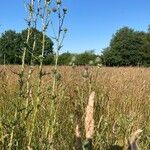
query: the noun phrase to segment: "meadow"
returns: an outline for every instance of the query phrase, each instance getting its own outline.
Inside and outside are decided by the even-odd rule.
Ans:
[[[5,66],[1,65],[0,70],[0,149],[5,150],[5,149],[22,150],[46,150],[50,149],[55,150],[71,150],[76,149],[76,135],[75,131],[76,125],[79,125],[80,136],[83,141],[85,140],[85,130],[84,126],[85,110],[90,93],[93,91],[95,92],[94,113],[94,132],[92,141],[94,150],[99,150],[110,149],[114,145],[119,145],[122,149],[126,147],[128,139],[132,133],[138,129],[143,129],[139,143],[139,147],[144,150],[150,150],[150,77],[150,68],[128,67],[101,67],[101,68],[89,66],[72,67],[70,66],[59,66],[56,73],[52,66],[43,66],[42,74],[39,78],[38,66],[34,66],[31,68],[26,65],[24,73],[21,77],[21,66]]]

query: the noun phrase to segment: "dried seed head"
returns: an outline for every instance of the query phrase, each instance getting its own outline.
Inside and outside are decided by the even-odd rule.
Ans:
[[[98,68],[101,68],[102,66],[102,64],[97,64]]]
[[[52,0],[46,0],[46,2],[50,2]]]
[[[93,116],[94,110],[94,102],[95,92],[92,92],[89,97],[88,104],[86,110],[85,124],[86,138],[87,139],[92,139],[94,132],[94,120]]]
[[[67,13],[67,8],[63,8],[64,15],[65,14]]]
[[[64,29],[65,34],[68,30],[67,28],[64,28]]]
[[[52,8],[52,12],[55,12],[53,13],[57,12],[57,10],[54,6],[54,8]]]
[[[90,76],[88,71],[87,70],[83,70],[85,71],[82,73],[82,77],[85,78],[89,78],[89,76]]]
[[[61,5],[61,0],[57,0],[57,5]]]
[[[56,80],[59,81],[61,80],[61,76],[62,77],[60,73],[56,73],[55,76]]]

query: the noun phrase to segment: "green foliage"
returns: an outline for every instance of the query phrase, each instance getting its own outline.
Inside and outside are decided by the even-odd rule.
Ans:
[[[43,33],[39,31],[36,29],[32,28],[31,30],[29,42],[29,45],[27,45],[27,50],[26,59],[25,61],[27,64],[30,63],[32,55],[31,57],[32,53],[33,55],[33,59],[35,63],[38,63],[38,59],[41,54],[42,49],[42,45]],[[45,43],[44,56],[46,60],[45,59],[45,63],[52,62],[47,59],[50,58],[51,53],[52,55],[53,49],[53,43],[49,37],[47,35],[45,38]],[[26,42],[26,38],[28,33],[28,29],[26,29],[21,32],[22,39],[22,43],[25,43]],[[35,40],[35,49],[33,49],[33,46]]]
[[[109,47],[103,50],[103,63],[108,66],[130,66],[145,65],[149,64],[150,52],[150,47],[149,33],[134,31],[133,29],[126,27],[124,27],[117,31],[115,35],[113,37],[110,43]]]
[[[145,38],[145,42],[142,48],[142,61],[144,66],[150,66],[150,29],[148,29],[148,33],[147,33]]]
[[[90,51],[86,51],[82,53],[78,54],[75,54],[67,52],[60,55],[59,58],[58,64],[61,65],[74,65],[72,64],[77,65],[89,65],[87,64],[92,65],[96,65],[98,64],[100,60],[96,59],[99,57],[93,52],[95,51],[91,50]]]
[[[0,38],[0,55],[1,59],[0,60],[0,64],[3,64],[5,57],[7,65],[8,64],[21,64],[21,58],[24,46],[25,48],[26,46],[27,50],[25,60],[26,65],[31,63],[31,57],[34,64],[37,64],[39,61],[39,57],[41,53],[42,45],[42,32],[41,32],[36,29],[32,28],[31,31],[28,45],[26,44],[27,32],[28,34],[28,29],[23,30],[21,33],[16,33],[16,31],[9,30],[4,32]],[[98,55],[94,54],[94,51],[90,50],[91,51],[86,51],[80,54],[75,54],[67,52],[63,53],[59,56],[58,64],[61,65],[68,65],[72,63],[72,59],[75,58],[75,60],[73,60],[76,65],[83,65],[88,64],[95,65],[97,56]],[[53,43],[49,37],[47,35],[46,37],[45,46],[45,50],[43,62],[46,65],[50,65],[54,64],[53,44]],[[35,48],[33,49],[34,40],[36,42],[35,44]]]
[[[74,55],[68,52],[64,53],[59,56],[58,64],[61,65],[69,65],[69,63],[70,63],[73,56]]]
[[[97,56],[96,53],[95,55],[93,50],[89,51],[85,51],[85,52],[78,55],[77,56],[77,64],[80,65],[84,65],[89,64],[94,65],[95,60]]]
[[[33,55],[33,61],[34,63],[38,63],[39,55],[41,54],[42,46],[42,40],[43,36],[42,32],[41,32],[36,29],[32,28],[31,31],[29,42],[29,45],[26,44],[26,40],[28,29],[23,30],[21,33],[16,33],[16,31],[9,30],[4,32],[0,38],[0,53],[1,59],[0,63],[2,64],[4,61],[4,57],[5,55],[6,63],[11,64],[21,64],[21,58],[24,46],[25,47],[27,47],[27,51],[25,60],[26,64],[30,64],[32,55]],[[49,37],[47,36],[46,35],[45,46],[45,51],[44,49],[45,55],[44,53],[45,57],[44,63],[47,64],[52,62],[51,57],[51,55],[53,51],[53,43]],[[36,42],[35,44],[35,48],[33,48],[34,41]]]
[[[7,31],[6,31],[3,33],[2,34],[0,40],[0,57],[1,55],[0,61],[1,65],[4,61],[4,59],[6,59],[6,63],[10,63],[12,64],[17,63],[21,63],[21,59],[19,57],[21,53],[21,49],[20,45],[21,41],[21,34],[17,33],[15,32],[17,31],[9,30]]]

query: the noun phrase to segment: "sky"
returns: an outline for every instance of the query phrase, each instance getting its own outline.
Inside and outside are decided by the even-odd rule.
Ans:
[[[64,46],[62,50],[63,52],[70,51],[68,52],[79,53],[83,52],[86,50],[95,50],[95,53],[99,54],[102,50],[108,46],[113,34],[121,27],[128,26],[136,30],[143,31],[147,31],[148,26],[150,23],[150,0],[63,0],[63,6],[68,8],[68,13],[65,21],[65,25],[68,29],[67,37],[64,42]],[[11,29],[15,30],[19,32],[27,27],[26,23],[24,20],[26,16],[24,7],[23,0],[1,0],[0,11],[0,34],[6,30]]]

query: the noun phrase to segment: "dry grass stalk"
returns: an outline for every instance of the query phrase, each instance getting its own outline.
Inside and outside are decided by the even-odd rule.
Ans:
[[[138,145],[137,144],[139,137],[139,136],[142,131],[143,130],[139,129],[133,133],[131,137],[128,141],[128,146],[127,150],[138,150]]]
[[[81,134],[79,129],[79,125],[78,124],[76,125],[75,134],[77,138],[81,138]]]
[[[79,124],[77,124],[75,129],[76,141],[75,149],[78,150],[82,150],[82,142],[81,135],[79,127]]]

